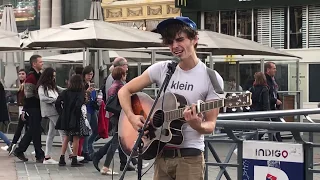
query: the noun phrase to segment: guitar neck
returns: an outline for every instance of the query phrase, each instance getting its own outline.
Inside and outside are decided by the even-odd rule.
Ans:
[[[200,111],[198,112],[197,110],[197,113],[201,113],[204,112],[212,110],[212,109],[224,107],[225,99],[218,99],[220,100],[216,100],[208,102],[202,102],[200,105]],[[177,119],[183,118],[183,113],[185,109],[186,108],[181,108],[177,109],[169,111],[165,111],[164,114],[164,120],[169,121]]]

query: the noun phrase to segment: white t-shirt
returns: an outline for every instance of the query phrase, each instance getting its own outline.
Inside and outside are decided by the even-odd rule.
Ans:
[[[192,103],[196,104],[198,100],[207,101],[209,100],[220,99],[218,95],[216,94],[212,85],[204,63],[199,60],[198,64],[190,70],[186,71],[182,70],[178,65],[168,85],[166,92],[169,92],[179,94],[185,97],[188,102],[188,105],[191,105]],[[196,148],[204,151],[204,136],[192,128],[186,123],[182,128],[184,137],[184,141],[178,148]],[[152,65],[147,69],[149,74],[150,79],[152,83],[156,83],[160,87],[165,79],[167,70],[168,70],[167,65],[172,61],[162,61]],[[216,76],[219,84],[223,90],[223,80],[219,73],[216,72]]]

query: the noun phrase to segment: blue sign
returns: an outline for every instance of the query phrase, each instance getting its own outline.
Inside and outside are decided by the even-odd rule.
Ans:
[[[304,179],[304,169],[303,148],[301,144],[294,144],[273,142],[263,141],[245,141],[243,144],[243,180],[300,180]]]

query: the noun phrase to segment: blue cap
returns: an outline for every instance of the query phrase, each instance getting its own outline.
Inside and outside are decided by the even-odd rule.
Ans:
[[[190,27],[191,29],[196,30],[197,30],[197,26],[195,22],[194,22],[190,19],[187,17],[174,17],[176,18],[171,18],[164,20],[157,25],[156,31],[159,32],[159,30],[166,28],[169,24],[173,24],[180,23],[184,24]]]

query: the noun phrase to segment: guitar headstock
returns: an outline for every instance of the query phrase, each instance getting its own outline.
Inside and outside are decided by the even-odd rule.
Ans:
[[[249,107],[252,103],[252,98],[251,100],[252,94],[252,93],[248,91],[247,92],[239,94],[236,94],[234,93],[230,96],[226,98],[224,103],[225,107],[229,108],[242,107]]]

